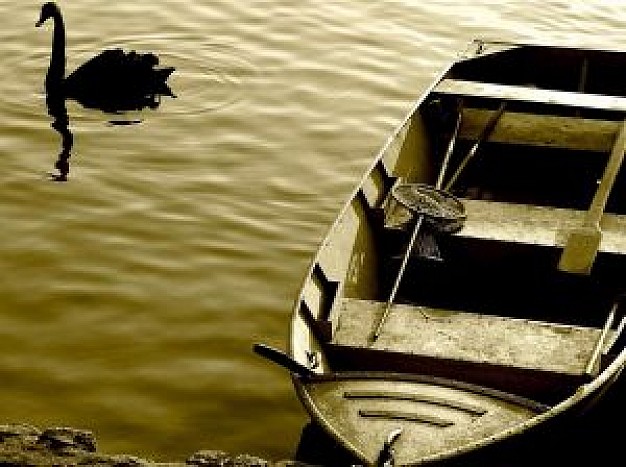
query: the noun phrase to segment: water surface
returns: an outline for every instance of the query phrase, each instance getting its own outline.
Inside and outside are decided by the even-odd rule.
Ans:
[[[67,60],[70,71],[106,46],[157,52],[163,64],[177,67],[169,82],[177,98],[163,98],[159,108],[116,117],[68,103],[67,108],[74,140],[69,181],[60,184],[48,178],[61,145],[59,135],[51,128],[42,87],[50,52],[51,27],[35,28],[41,3],[0,1],[0,223],[0,422],[27,422],[41,426],[69,425],[95,430],[101,451],[131,453],[157,459],[181,459],[201,448],[251,452],[274,460],[292,456],[306,418],[286,374],[251,353],[252,343],[259,341],[285,348],[290,309],[306,267],[329,223],[383,142],[439,71],[474,37],[626,49],[626,1],[319,1],[252,0],[247,2],[212,0],[60,1],[67,27]],[[120,126],[109,122],[125,118],[142,123]]]

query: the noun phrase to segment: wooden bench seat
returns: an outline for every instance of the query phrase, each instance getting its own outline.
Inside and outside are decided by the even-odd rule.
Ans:
[[[562,397],[564,392],[570,391],[587,379],[586,369],[602,333],[602,329],[462,312],[399,304],[394,305],[379,337],[374,343],[370,341],[371,333],[385,306],[384,302],[344,298],[337,305],[338,324],[329,347],[329,352],[338,368],[359,366],[366,370],[406,371],[432,374],[489,386],[542,400]]]
[[[549,105],[557,105],[575,108],[581,108],[626,112],[626,98],[622,97],[554,90],[523,86],[450,79],[443,79],[433,90],[437,93],[458,96],[470,96],[491,99],[541,103]]]
[[[489,241],[506,242],[559,248],[563,248],[571,230],[582,225],[586,211],[561,208],[494,201],[467,199],[463,197],[462,201],[465,209],[466,219],[461,230],[452,235],[456,237]],[[601,223],[602,237],[598,252],[614,254],[626,254],[626,215],[604,213]],[[395,202],[385,213],[385,228],[392,230],[405,230],[411,225],[412,213]]]
[[[503,113],[489,138],[489,142],[534,146],[541,147],[570,149],[583,151],[608,152],[612,149],[621,122],[582,118],[578,117],[549,115],[508,111]],[[473,108],[464,108],[462,122],[458,137],[465,140],[476,141],[486,126],[494,111],[490,110]]]
[[[565,373],[582,374],[600,335],[601,329],[470,313],[399,304],[395,304],[380,338],[372,345],[373,349],[393,349],[400,352],[499,364],[503,365],[542,369]],[[354,346],[370,347],[367,331],[383,311],[384,302],[343,298],[340,304],[339,323],[332,341],[336,344]],[[430,318],[425,318],[423,312]]]
[[[531,205],[479,200],[463,199],[467,217],[464,226],[456,235],[462,237],[537,245],[551,247],[564,247],[569,231],[582,225],[586,211]],[[601,224],[602,238],[599,251],[605,253],[626,254],[626,216],[608,213],[604,213]]]

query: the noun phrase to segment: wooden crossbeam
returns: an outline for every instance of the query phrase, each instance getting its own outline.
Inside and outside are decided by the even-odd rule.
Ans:
[[[504,113],[489,138],[490,142],[591,151],[604,152],[611,150],[614,142],[615,135],[621,122],[560,116],[536,114],[509,111]],[[463,115],[463,121],[458,138],[472,141],[476,139],[494,111],[474,108],[465,108]]]
[[[459,96],[471,96],[492,99],[500,101],[504,100],[528,102],[534,102],[543,104],[567,106],[574,108],[582,108],[626,112],[626,98],[621,97],[574,92],[553,90],[522,86],[449,79],[444,79],[433,90],[438,93]]]

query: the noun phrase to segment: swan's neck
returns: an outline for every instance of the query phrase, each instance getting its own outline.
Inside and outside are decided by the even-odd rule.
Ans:
[[[60,12],[58,10],[53,17],[53,22],[54,26],[53,30],[52,49],[49,68],[46,78],[46,87],[59,86],[62,82],[65,75],[65,31],[63,19]]]

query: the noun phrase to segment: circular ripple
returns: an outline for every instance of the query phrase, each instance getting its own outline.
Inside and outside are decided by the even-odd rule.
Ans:
[[[130,37],[106,44],[104,48],[119,47],[140,52],[152,52],[158,55],[162,66],[174,66],[176,70],[167,81],[177,98],[167,105],[167,113],[191,115],[218,110],[242,100],[246,83],[256,72],[252,63],[231,45],[212,42],[198,36],[181,34],[159,35],[153,36]]]
[[[113,123],[135,123],[149,117],[152,112],[174,115],[194,115],[218,110],[242,100],[247,80],[257,72],[251,62],[232,46],[208,41],[197,36],[181,34],[164,35],[160,34],[152,36],[134,36],[118,38],[102,43],[95,47],[91,43],[75,44],[69,43],[66,52],[68,73],[103,50],[110,48],[121,48],[125,50],[134,50],[140,53],[153,52],[159,57],[161,66],[174,66],[176,70],[167,81],[177,98],[162,97],[161,105],[156,110],[148,109],[143,111],[121,113],[117,116],[83,108],[77,104],[68,102],[68,109],[72,123],[90,124]],[[5,57],[2,74],[2,98],[0,102],[0,111],[6,115],[15,115],[24,120],[41,120],[43,125],[49,123],[45,105],[44,81],[49,61],[49,40],[46,34],[46,40],[38,41],[36,46],[17,50]]]

